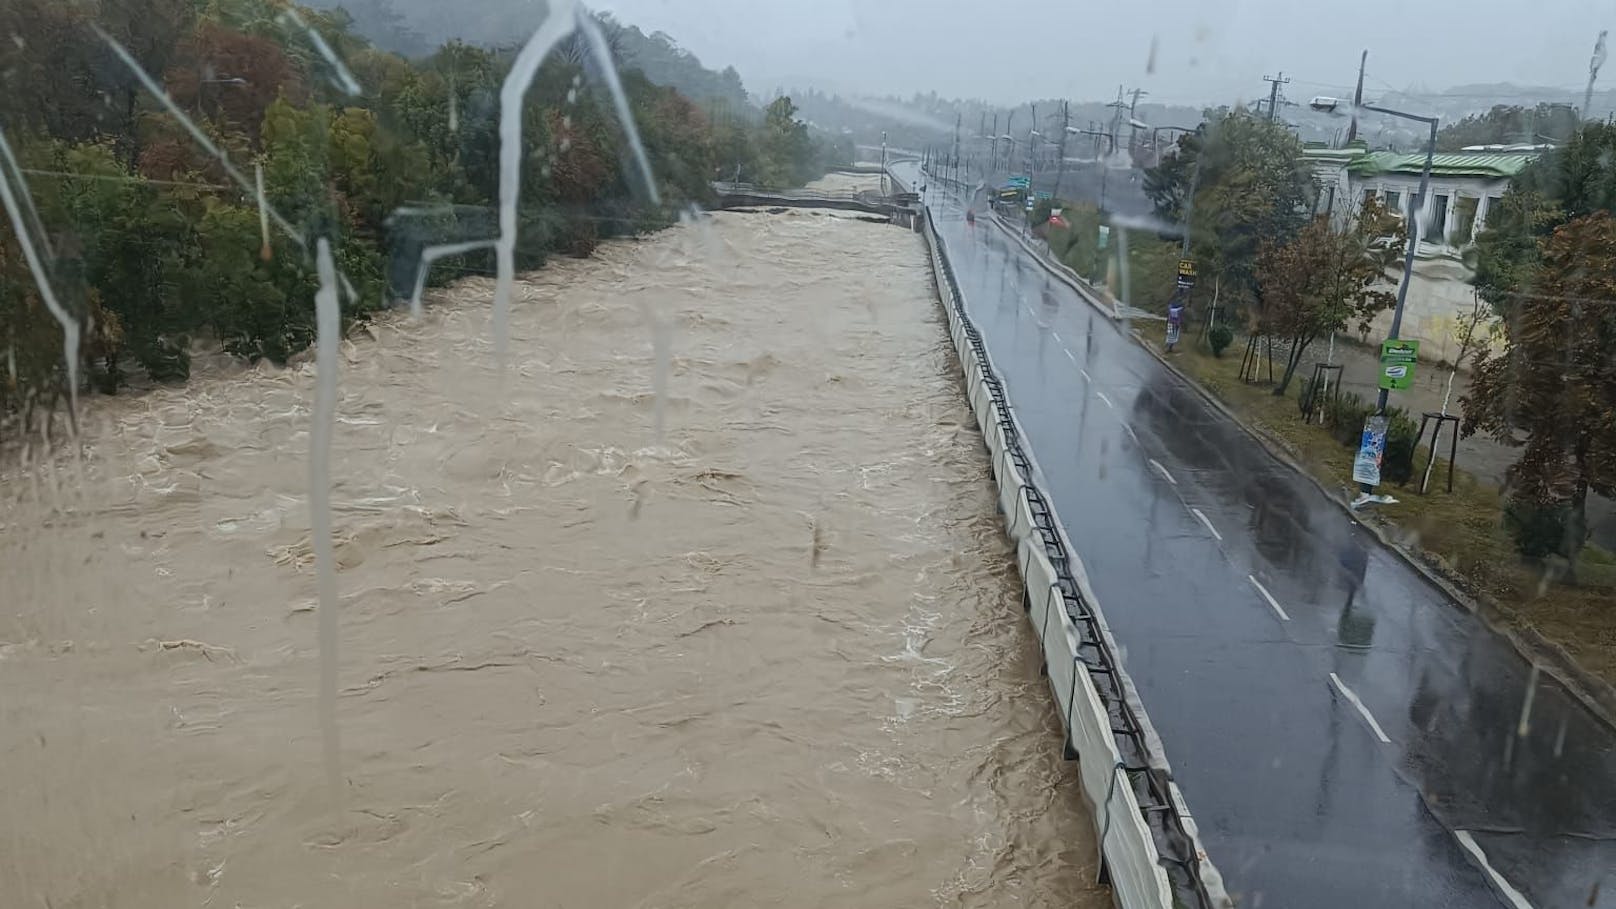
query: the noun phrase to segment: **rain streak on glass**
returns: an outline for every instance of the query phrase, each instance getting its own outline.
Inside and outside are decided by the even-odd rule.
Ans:
[[[1037,0],[948,8],[913,0],[735,3],[364,0],[8,0],[0,20],[0,590],[0,904],[62,906],[593,905],[1611,907],[1616,896],[1616,92],[1607,85],[1608,8],[1339,8],[1275,0],[1092,7]]]

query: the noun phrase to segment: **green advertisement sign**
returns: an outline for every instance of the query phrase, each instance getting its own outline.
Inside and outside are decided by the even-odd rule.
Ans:
[[[1390,390],[1405,390],[1412,387],[1415,375],[1419,345],[1418,340],[1388,340],[1381,344],[1379,388]]]

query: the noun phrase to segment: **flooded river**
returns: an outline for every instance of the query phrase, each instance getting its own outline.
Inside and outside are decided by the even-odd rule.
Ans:
[[[423,322],[389,316],[345,344],[332,476],[338,561],[343,798],[334,801],[321,768],[312,556],[306,505],[312,366],[265,367],[94,404],[87,462],[47,476],[7,476],[0,522],[5,605],[0,614],[0,904],[22,907],[376,907],[1109,906],[1095,885],[1094,841],[1020,609],[1016,575],[917,236],[897,228],[795,210],[781,215],[726,213],[642,240],[608,243],[590,261],[558,260],[517,285],[506,370],[497,369],[490,327],[491,281],[473,277],[432,296]],[[673,349],[660,405],[652,324],[663,325]]]

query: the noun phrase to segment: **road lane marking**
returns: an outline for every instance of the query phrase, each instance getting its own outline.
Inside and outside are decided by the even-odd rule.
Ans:
[[[1177,482],[1165,467],[1158,461],[1154,459],[1149,459],[1149,463],[1171,484],[1176,486]],[[1128,431],[1132,434],[1131,428],[1124,424]]]
[[[1056,332],[1051,332],[1053,338],[1059,345],[1064,343],[1057,330]]]
[[[1520,892],[1513,887],[1490,863],[1483,851],[1469,831],[1457,830],[1455,835],[1462,847],[1474,857],[1497,889],[1501,893],[1514,909],[1532,909],[1531,905]]]
[[[1123,423],[1124,428],[1136,444],[1139,444],[1139,439],[1136,433],[1128,423]]]
[[[1248,579],[1256,588],[1280,619],[1284,621],[1290,621],[1290,618],[1274,597],[1270,593],[1253,575],[1248,575]]]
[[[1390,740],[1359,697],[1345,685],[1336,673],[1332,672],[1328,675],[1331,681],[1345,698],[1354,706],[1367,722],[1378,739],[1385,744],[1390,744]]]
[[[1190,510],[1207,528],[1220,543],[1223,539],[1212,523],[1200,509],[1192,507]]]
[[[1080,367],[1080,372],[1083,376],[1086,381],[1092,382],[1092,378],[1088,372],[1084,368]]]
[[[1076,359],[1072,352],[1068,349],[1063,348],[1063,352],[1071,362],[1076,363]]]
[[[1096,395],[1109,407],[1114,407],[1112,401],[1102,392],[1096,391]]]

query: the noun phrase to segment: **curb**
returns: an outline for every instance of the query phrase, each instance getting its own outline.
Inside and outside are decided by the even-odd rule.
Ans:
[[[1333,490],[1289,454],[1283,440],[1260,428],[1249,424],[1205,387],[1167,359],[1135,331],[1129,333],[1140,346],[1212,406],[1258,442],[1269,456],[1311,482],[1324,496],[1370,533],[1385,547],[1450,598],[1483,620],[1489,629],[1503,637],[1528,662],[1543,669],[1602,722],[1616,729],[1616,687],[1580,666],[1564,648],[1530,627],[1516,627],[1508,622],[1519,615],[1485,594],[1473,594],[1461,586],[1464,581],[1430,565],[1421,558],[1421,551],[1412,550],[1388,534],[1385,522],[1364,520],[1364,515],[1354,510],[1339,490]]]
[[[1564,648],[1530,627],[1515,627],[1508,622],[1519,615],[1485,594],[1472,594],[1461,586],[1463,581],[1427,564],[1419,555],[1388,535],[1382,523],[1366,521],[1337,490],[1332,490],[1289,454],[1282,440],[1246,422],[1214,394],[1168,360],[1133,328],[1126,332],[1143,349],[1183,381],[1216,410],[1258,442],[1269,456],[1311,482],[1324,496],[1377,538],[1378,542],[1450,598],[1481,619],[1490,630],[1504,638],[1516,652],[1533,665],[1542,668],[1605,725],[1616,728],[1616,687],[1582,667]],[[1039,265],[1074,288],[1092,307],[1120,322],[1093,291],[1066,277],[1012,234]]]

